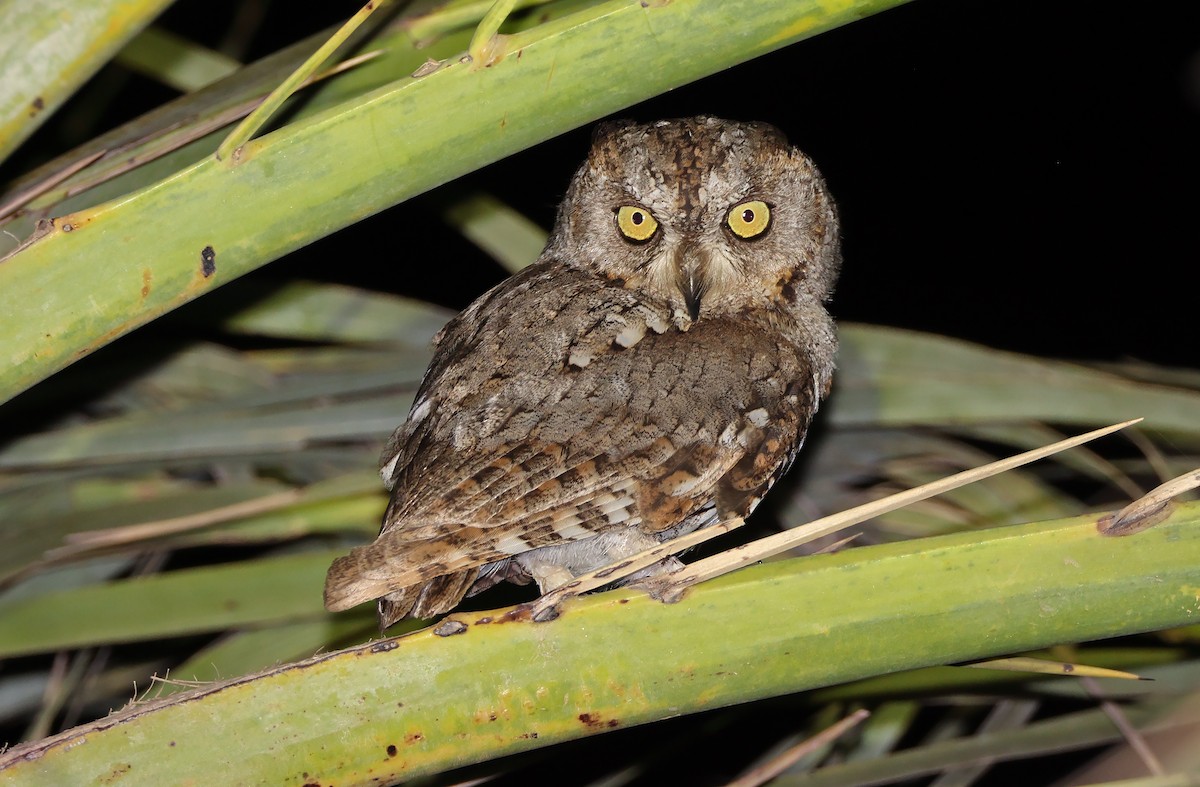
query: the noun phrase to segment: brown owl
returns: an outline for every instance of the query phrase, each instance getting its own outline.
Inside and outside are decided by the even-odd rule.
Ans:
[[[598,127],[590,154],[570,185],[548,244],[537,262],[483,295],[444,327],[407,421],[393,434],[382,456],[381,474],[392,495],[378,539],[333,562],[325,586],[325,607],[336,612],[376,598],[382,629],[405,617],[425,618],[451,610],[464,598],[503,580],[524,584],[535,580],[543,594],[579,575],[716,521],[749,514],[795,457],[820,400],[829,390],[837,342],[834,325],[824,306],[840,265],[838,221],[833,203],[814,164],[771,125],[699,117],[646,124],[619,122]]]

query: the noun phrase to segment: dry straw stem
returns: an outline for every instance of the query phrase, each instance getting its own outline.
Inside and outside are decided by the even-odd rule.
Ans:
[[[278,509],[295,503],[303,499],[304,490],[296,488],[226,506],[222,506],[198,513],[97,531],[67,534],[67,545],[47,552],[46,558],[60,558],[100,548],[118,546],[190,531],[211,525]]]
[[[1139,423],[1143,419],[1139,418],[1090,432],[966,471],[853,508],[794,529],[785,531],[697,562],[670,576],[666,590],[668,599],[675,597],[686,587],[781,553],[801,544],[936,495],[1049,456]]]
[[[1200,559],[1200,503],[1181,504],[1165,522],[1127,539],[1099,536],[1093,516],[949,535],[757,565],[698,586],[679,604],[661,604],[632,589],[568,600],[561,618],[535,625],[520,608],[452,615],[435,629],[340,651],[144,705],[0,755],[0,775],[12,784],[93,783],[119,770],[148,783],[172,783],[201,771],[215,783],[291,783],[307,772],[309,781],[350,785],[410,778],[586,735],[672,716],[918,667],[973,660],[1047,646],[1185,625],[1200,612],[1195,567]]]
[[[805,756],[831,744],[870,716],[870,712],[864,709],[859,709],[812,737],[789,747],[774,758],[733,781],[726,787],[756,787],[767,783],[796,763]]]
[[[1166,517],[1169,513],[1173,498],[1190,491],[1200,486],[1200,468],[1165,482],[1113,515],[1102,520],[1099,527],[1103,534],[1118,536],[1129,535],[1152,526]]]

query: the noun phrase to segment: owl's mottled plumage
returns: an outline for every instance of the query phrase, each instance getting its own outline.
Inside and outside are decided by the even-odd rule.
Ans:
[[[735,515],[747,516],[792,460],[830,383],[836,347],[835,328],[824,307],[840,263],[837,217],[824,183],[811,162],[771,126],[704,117],[647,124],[616,123],[598,128],[589,158],[574,177],[548,245],[536,263],[487,292],[448,324],[435,340],[436,352],[407,419],[384,450],[382,474],[393,494],[378,540],[335,561],[328,574],[324,602],[335,611],[377,598],[383,628],[407,616],[423,618],[451,610],[462,598],[500,581],[537,581],[542,592],[664,540]]]

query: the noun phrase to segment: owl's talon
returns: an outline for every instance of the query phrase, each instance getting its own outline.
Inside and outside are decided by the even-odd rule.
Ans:
[[[552,621],[558,618],[561,614],[561,599],[556,599],[551,602],[553,603],[543,604],[536,602],[532,603],[530,612],[532,621],[536,623],[542,623]]]
[[[547,592],[537,599],[521,606],[520,609],[527,614],[532,621],[538,623],[547,622],[557,619],[562,613],[562,603],[567,599],[577,595],[562,589]]]
[[[666,604],[673,604],[682,600],[691,586],[691,583],[677,582],[671,582],[664,588],[659,597],[659,600]]]
[[[644,591],[652,598],[662,603],[669,604],[674,604],[682,599],[691,583],[673,580],[670,574],[649,578],[632,586]]]

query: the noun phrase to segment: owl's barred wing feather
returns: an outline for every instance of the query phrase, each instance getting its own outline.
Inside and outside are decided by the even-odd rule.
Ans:
[[[682,479],[684,462],[680,456],[694,451],[692,445],[678,451],[667,438],[647,436],[646,442],[624,457],[591,457],[569,467],[559,466],[557,472],[520,498],[505,503],[474,498],[479,507],[470,512],[453,505],[465,518],[455,522],[389,519],[379,538],[370,545],[354,548],[349,555],[336,560],[329,571],[325,593],[325,605],[334,612],[445,575],[479,567],[539,548],[590,537],[614,525],[640,526],[644,521],[638,502],[651,498],[655,507],[646,511],[658,530],[675,523],[674,513],[697,506],[691,489],[679,483],[676,489],[687,497],[660,492],[648,493],[649,486],[638,479],[655,480],[654,470],[671,466]],[[521,474],[520,467],[513,466],[512,474]]]
[[[552,443],[535,435],[522,444],[502,443],[488,450],[447,456],[434,463],[444,468],[431,477],[420,480],[410,475],[404,480],[406,491],[414,484],[424,484],[411,495],[396,496],[385,517],[385,532],[401,521],[409,530],[429,526],[431,538],[444,523],[469,522],[481,528],[508,526],[567,499],[590,495],[611,479],[670,453],[666,447],[645,454],[658,437],[654,430],[634,423],[627,413],[613,412],[581,424],[577,432]],[[438,481],[445,485],[440,490],[429,483]]]

